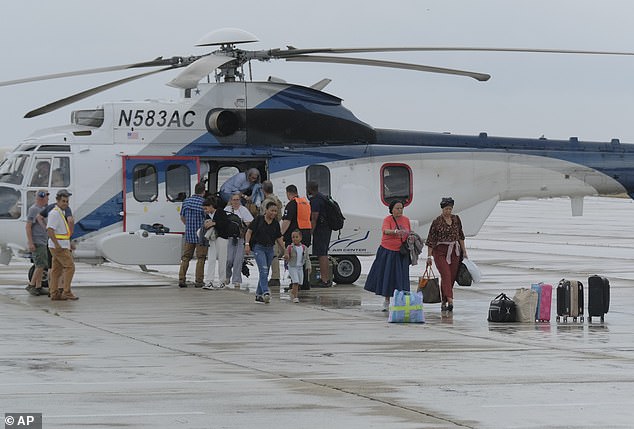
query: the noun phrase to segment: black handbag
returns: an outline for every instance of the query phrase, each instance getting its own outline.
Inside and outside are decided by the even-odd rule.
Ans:
[[[438,278],[435,275],[432,268],[429,265],[424,272],[423,276],[419,277],[419,284],[417,292],[422,292],[423,296],[423,303],[440,303],[442,300],[442,295],[440,286]]]
[[[471,285],[473,281],[471,273],[469,271],[466,266],[463,262],[460,262],[460,263],[457,274],[456,281],[460,286],[471,286]]]
[[[492,322],[517,322],[517,311],[515,302],[503,293],[501,293],[490,302],[487,321]]]

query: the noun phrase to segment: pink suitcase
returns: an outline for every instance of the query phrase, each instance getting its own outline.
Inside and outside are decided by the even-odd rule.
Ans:
[[[539,296],[539,313],[537,319],[538,322],[549,322],[551,315],[552,292],[553,288],[552,285],[541,283],[541,292]]]

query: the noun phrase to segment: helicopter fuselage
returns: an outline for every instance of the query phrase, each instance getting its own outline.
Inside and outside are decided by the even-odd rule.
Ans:
[[[307,180],[317,180],[321,192],[332,195],[340,204],[347,219],[341,233],[332,235],[330,253],[341,258],[374,254],[381,239],[380,225],[393,198],[405,201],[405,214],[411,219],[413,228],[424,237],[432,220],[439,214],[438,202],[442,196],[452,196],[456,202],[455,211],[461,215],[466,234],[475,235],[499,200],[571,196],[574,214],[581,214],[583,196],[625,193],[634,196],[634,146],[614,140],[606,143],[494,137],[377,129],[362,122],[341,104],[341,99],[315,89],[283,83],[263,82],[227,82],[215,84],[200,84],[197,89],[185,91],[181,101],[108,102],[97,109],[74,111],[70,125],[36,132],[10,153],[0,167],[0,247],[4,264],[9,262],[12,254],[27,252],[23,223],[37,189],[46,188],[54,195],[58,189],[69,189],[76,224],[73,236],[77,259],[95,263],[106,261],[141,265],[179,263],[183,225],[179,217],[183,199],[191,195],[195,182],[206,180],[209,192],[216,192],[225,179],[236,172],[255,167],[274,184],[275,193],[286,203],[285,186],[294,183],[303,194]],[[148,234],[140,225],[160,223],[171,230],[167,235]],[[49,163],[49,173],[45,179],[34,180],[40,163]]]

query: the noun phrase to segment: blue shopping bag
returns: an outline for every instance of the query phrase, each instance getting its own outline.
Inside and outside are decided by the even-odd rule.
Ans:
[[[422,292],[411,293],[406,291],[395,290],[393,295],[390,299],[388,322],[393,323],[424,323],[423,302]]]

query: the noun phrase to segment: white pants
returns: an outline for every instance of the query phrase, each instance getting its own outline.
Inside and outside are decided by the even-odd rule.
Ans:
[[[215,281],[216,271],[216,261],[218,261],[218,282],[227,282],[226,273],[227,245],[227,240],[219,237],[215,241],[209,241],[210,245],[208,253],[207,282],[211,282]]]

